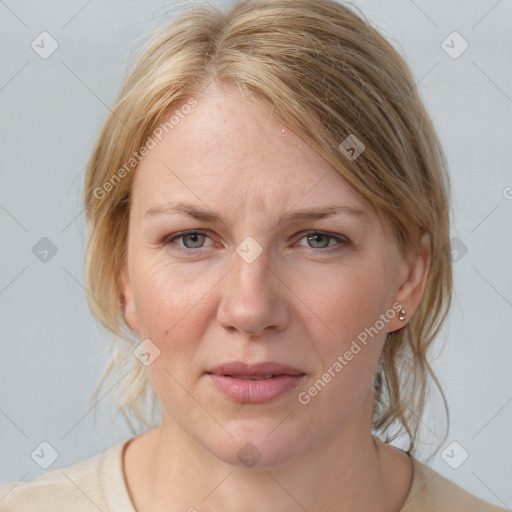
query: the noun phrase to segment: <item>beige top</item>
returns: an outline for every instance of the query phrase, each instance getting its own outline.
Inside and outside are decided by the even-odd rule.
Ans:
[[[22,482],[0,486],[0,512],[99,512],[136,512],[129,495],[124,478],[123,467],[123,449],[128,441],[123,441],[90,458],[64,468],[52,470],[28,482]],[[414,472],[412,486],[406,503],[400,512],[499,512],[505,509],[489,504],[477,498],[412,457]]]

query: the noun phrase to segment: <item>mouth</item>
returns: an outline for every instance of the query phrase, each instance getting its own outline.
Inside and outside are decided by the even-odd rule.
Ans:
[[[275,378],[279,375],[272,374],[268,375],[252,375],[254,376],[246,375],[233,375],[225,374],[222,376],[228,377],[235,378],[233,379],[252,380],[264,380],[268,379]]]
[[[262,403],[271,401],[291,390],[299,385],[306,373],[296,368],[272,362],[253,364],[248,364],[240,362],[233,362],[217,366],[205,372],[216,388],[233,401],[241,403]]]
[[[241,362],[228,362],[214,367],[206,372],[208,374],[219,375],[236,378],[257,380],[274,378],[285,375],[293,376],[306,375],[302,370],[278,363],[274,362],[265,362],[254,364],[249,364]]]

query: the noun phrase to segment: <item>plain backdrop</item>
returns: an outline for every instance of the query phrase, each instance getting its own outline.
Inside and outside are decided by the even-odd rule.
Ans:
[[[4,0],[0,2],[0,125],[1,171],[0,204],[1,242],[0,285],[1,344],[0,375],[0,483],[29,480],[44,472],[30,456],[42,441],[50,444],[59,456],[47,470],[65,467],[133,436],[121,419],[112,420],[109,392],[98,403],[98,422],[93,421],[89,398],[108,357],[105,351],[112,336],[97,325],[87,306],[83,282],[83,264],[86,233],[81,196],[86,162],[100,127],[117,94],[139,40],[161,22],[161,13],[173,4],[155,0],[65,0],[47,2]],[[452,195],[455,288],[453,306],[433,364],[448,398],[451,416],[450,431],[440,450],[429,459],[430,466],[476,495],[504,507],[512,508],[512,379],[510,369],[512,358],[512,171],[512,54],[512,2],[491,0],[404,0],[388,1],[370,0],[354,2],[406,57],[417,79],[417,85],[437,128],[448,158],[453,190]],[[443,440],[435,406],[423,421],[424,430],[435,441]],[[41,247],[49,252],[41,262]]]

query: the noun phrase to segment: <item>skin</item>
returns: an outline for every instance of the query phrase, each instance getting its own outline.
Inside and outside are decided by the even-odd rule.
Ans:
[[[387,332],[402,328],[415,310],[423,293],[430,257],[425,240],[418,251],[405,260],[373,210],[318,153],[283,125],[268,106],[252,103],[234,91],[213,86],[196,98],[199,104],[143,159],[135,174],[130,212],[127,263],[121,275],[126,320],[142,339],[150,339],[161,353],[148,368],[151,383],[163,406],[162,425],[130,440],[124,454],[124,474],[136,511],[221,510],[225,512],[352,510],[400,511],[412,482],[412,463],[406,454],[372,437],[373,380]],[[273,361],[293,366],[307,373],[300,386],[266,404],[238,404],[215,389],[204,371],[226,361]],[[376,322],[397,301],[408,313],[404,322],[397,315],[305,406],[298,401],[298,393],[308,389],[350,346],[359,333]],[[147,209],[173,201],[187,202],[222,215],[224,222],[197,220],[183,213],[146,215]],[[281,225],[276,222],[287,212],[338,204],[363,211],[358,215],[346,213]],[[249,235],[256,240],[263,252],[249,264],[235,250]],[[262,456],[253,468],[244,467],[236,453],[250,441]],[[170,238],[184,230],[205,230],[206,237]],[[326,232],[335,237],[307,238],[316,231]],[[199,248],[192,255],[186,246]]]

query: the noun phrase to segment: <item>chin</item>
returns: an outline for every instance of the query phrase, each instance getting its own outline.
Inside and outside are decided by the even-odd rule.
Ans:
[[[216,439],[203,440],[203,445],[216,457],[226,463],[240,468],[271,469],[288,463],[296,457],[306,444],[301,436],[288,425],[279,424],[283,418],[275,418],[256,419],[233,422],[225,428],[234,436],[224,435],[222,440]]]

